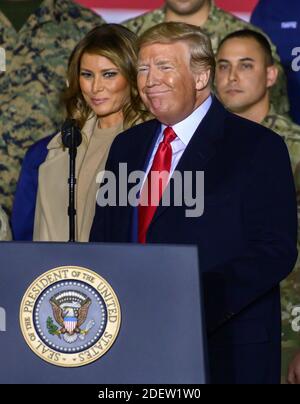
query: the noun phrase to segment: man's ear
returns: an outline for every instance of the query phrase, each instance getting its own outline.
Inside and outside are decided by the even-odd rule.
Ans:
[[[276,82],[278,77],[278,68],[274,65],[267,67],[267,88],[271,88]]]
[[[210,70],[204,70],[195,74],[195,78],[196,90],[199,91],[203,90],[204,89],[208,86],[210,78]]]

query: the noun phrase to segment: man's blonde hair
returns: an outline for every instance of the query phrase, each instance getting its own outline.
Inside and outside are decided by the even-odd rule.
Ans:
[[[198,72],[202,70],[210,70],[210,86],[213,82],[215,73],[215,59],[210,39],[201,29],[200,27],[180,22],[166,22],[157,25],[144,32],[138,40],[138,48],[140,49],[144,46],[157,43],[164,44],[171,44],[180,41],[187,43],[189,46],[191,58],[190,62],[191,70],[194,72]]]

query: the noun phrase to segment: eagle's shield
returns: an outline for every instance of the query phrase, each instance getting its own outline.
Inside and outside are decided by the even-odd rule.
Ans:
[[[75,317],[65,317],[64,320],[64,326],[68,333],[72,335],[73,334],[75,329],[76,329],[78,319]]]

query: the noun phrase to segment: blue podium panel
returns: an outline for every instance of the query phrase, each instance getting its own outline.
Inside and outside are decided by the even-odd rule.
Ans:
[[[201,304],[201,289],[198,264],[197,248],[192,246],[143,246],[135,245],[43,243],[10,243],[2,242],[0,246],[0,383],[74,383],[117,384],[184,384],[188,383],[199,384],[206,382],[205,337]],[[100,275],[112,287],[120,304],[121,320],[119,331],[114,343],[106,353],[97,360],[81,367],[62,367],[49,363],[34,353],[25,340],[20,325],[20,309],[22,300],[28,289],[42,275],[56,267],[84,267]],[[41,337],[51,331],[52,337],[65,346],[73,346],[67,338],[72,338],[72,332],[59,334],[59,312],[42,321],[44,329],[40,330]],[[62,303],[69,299],[62,293],[57,293],[50,306],[58,308],[60,303],[69,313],[69,317],[65,314],[63,329],[72,327],[72,317],[66,303]],[[35,307],[42,312],[44,301],[42,297]],[[73,291],[79,303],[82,294]],[[78,331],[78,336],[84,340],[86,334]],[[33,290],[38,291],[39,287],[38,282]]]

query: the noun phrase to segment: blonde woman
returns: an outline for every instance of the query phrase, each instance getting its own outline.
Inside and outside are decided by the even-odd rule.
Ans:
[[[120,25],[114,24],[107,24],[94,29],[77,45],[70,58],[68,73],[68,88],[63,98],[67,111],[68,118],[74,118],[82,133],[83,140],[77,151],[76,166],[77,185],[76,190],[76,241],[88,241],[90,230],[95,212],[96,194],[99,185],[96,181],[97,173],[104,169],[111,144],[117,135],[122,131],[146,119],[147,115],[138,94],[136,83],[136,68],[137,56],[135,44],[136,40],[135,34]],[[51,139],[47,146],[47,153],[46,158],[39,167],[38,176],[38,185],[35,210],[33,240],[38,241],[68,241],[69,231],[67,210],[68,202],[69,154],[62,146],[61,133]],[[35,150],[35,155],[42,155]],[[20,206],[20,200],[16,203]]]

